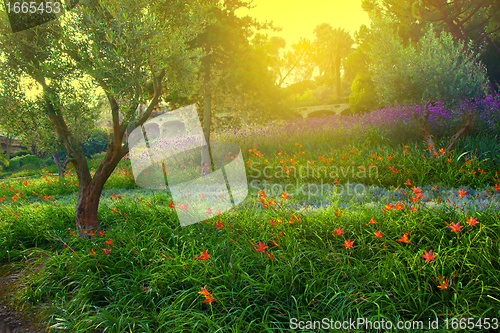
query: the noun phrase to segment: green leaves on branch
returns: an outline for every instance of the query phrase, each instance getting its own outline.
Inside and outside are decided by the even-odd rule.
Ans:
[[[372,47],[371,54],[374,63],[371,68],[374,72],[373,80],[376,85],[377,93],[380,101],[386,105],[397,101],[401,103],[407,102],[416,103],[423,101],[451,101],[459,99],[469,99],[482,96],[486,93],[487,85],[486,70],[476,56],[466,53],[463,43],[455,43],[451,34],[443,33],[436,37],[431,27],[415,47],[411,46],[404,47],[400,37],[391,33],[389,28],[383,27],[374,32],[378,35],[380,42]]]

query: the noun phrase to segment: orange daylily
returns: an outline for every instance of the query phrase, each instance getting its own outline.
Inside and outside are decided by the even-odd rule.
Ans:
[[[448,224],[445,220],[446,225],[450,228],[451,228],[451,231],[454,232],[461,231],[461,228],[464,226],[460,226],[460,222],[458,222],[454,224]]]
[[[266,244],[259,241],[259,245],[257,246],[258,245],[254,245],[255,250],[257,251],[264,252],[265,249],[269,247],[264,245]]]
[[[342,235],[343,234],[344,234],[343,228],[339,227],[333,232],[333,233],[337,235],[338,236]]]
[[[111,252],[111,249],[105,249],[101,248],[99,249],[103,250],[103,254],[107,255],[108,254]]]
[[[401,238],[396,241],[398,241],[406,243],[410,243],[408,238],[408,234],[411,232],[409,232],[405,233],[402,237],[401,235]]]
[[[199,257],[194,255],[192,256],[195,258],[201,260],[209,259],[210,257],[207,252],[207,249],[204,249],[203,252],[200,252],[200,256]]]
[[[356,241],[352,241],[349,239],[350,240],[346,240],[344,244],[341,245],[344,246],[347,248],[349,248],[353,247],[353,243]]]
[[[89,255],[96,255],[95,251],[94,253],[94,248],[92,248],[92,249],[89,253]]]
[[[212,296],[213,295],[209,295],[204,298],[206,298],[203,302],[203,303],[207,303],[211,304],[214,300]]]
[[[213,227],[217,229],[223,228],[223,226],[220,222],[220,220],[215,224],[217,225]]]
[[[440,288],[442,290],[446,289],[452,284],[452,280],[447,281],[445,277],[440,275],[438,278],[438,282],[439,282],[438,288]]]
[[[385,234],[380,231],[376,231],[374,233],[376,238],[377,237],[382,237],[383,234]]]
[[[289,196],[286,192],[283,192],[281,196],[281,198],[285,200],[289,198],[290,198],[290,194]]]
[[[420,255],[422,257],[426,259],[425,262],[426,263],[430,261],[435,261],[435,259],[434,258],[438,255],[433,254],[432,251],[433,250],[428,251],[430,252],[424,251],[424,254]]]
[[[111,245],[112,245],[112,239],[107,239],[109,240],[105,241],[106,244]]]
[[[275,253],[270,254],[272,253],[267,252],[266,253],[270,258],[272,260],[276,260],[273,255]]]
[[[465,191],[461,189],[461,190],[458,191],[458,193],[460,197],[460,199],[464,196],[466,195],[466,191]]]
[[[201,291],[197,293],[204,295],[204,296],[208,296],[211,294],[207,291],[206,287],[207,288],[207,285],[205,285],[205,287],[201,287]]]
[[[477,223],[477,218],[472,218],[473,217],[469,218],[466,218],[467,223],[472,226],[476,225]]]

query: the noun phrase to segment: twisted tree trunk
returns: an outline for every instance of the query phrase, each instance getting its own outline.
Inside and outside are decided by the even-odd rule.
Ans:
[[[430,113],[428,108],[429,102],[422,102],[420,106],[421,115],[417,115],[413,110],[413,115],[415,120],[416,120],[419,131],[430,150],[431,159],[434,155],[438,159],[445,155],[447,153],[452,150],[456,142],[467,133],[476,118],[476,115],[469,114],[464,122],[460,128],[450,139],[447,145],[444,149],[444,154],[439,155],[436,148],[433,137],[429,129],[428,124],[428,120]]]

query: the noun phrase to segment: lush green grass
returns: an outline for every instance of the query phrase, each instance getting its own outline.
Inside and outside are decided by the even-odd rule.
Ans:
[[[333,147],[313,142],[295,142],[286,150],[272,152],[269,146],[246,147],[244,151],[248,180],[267,178],[251,176],[269,166],[268,171],[284,165],[306,166],[311,161],[313,166],[357,167],[355,176],[323,177],[297,177],[302,184],[323,181],[342,183],[350,181],[359,183],[398,187],[409,195],[400,205],[377,211],[363,205],[340,211],[338,202],[332,201],[329,210],[296,212],[284,209],[303,199],[295,196],[285,199],[251,192],[240,208],[215,218],[186,227],[180,227],[174,208],[168,208],[171,198],[167,191],[148,196],[139,195],[125,160],[107,183],[99,214],[103,237],[96,231],[92,240],[73,237],[76,177],[70,173],[62,183],[54,176],[5,183],[0,190],[0,198],[4,197],[0,217],[0,261],[10,262],[38,255],[43,268],[25,281],[26,288],[15,296],[19,305],[45,304],[47,327],[68,332],[264,332],[288,331],[316,332],[321,330],[292,330],[291,318],[303,321],[329,319],[342,321],[362,318],[373,321],[423,321],[426,332],[429,319],[439,318],[440,331],[452,331],[451,320],[463,318],[500,318],[500,241],[499,213],[492,208],[465,215],[459,207],[430,210],[417,199],[418,187],[432,183],[454,186],[486,187],[493,195],[499,182],[495,164],[488,163],[475,152],[481,139],[475,139],[452,154],[437,160],[429,158],[428,149],[418,144],[387,146],[373,143]],[[370,162],[378,168],[378,176],[357,178],[359,167],[369,168]],[[294,179],[273,174],[267,181],[296,184]],[[434,261],[426,262],[422,255],[431,249],[436,256]],[[214,299],[210,304],[200,292],[204,285]],[[440,275],[453,282],[441,291]],[[447,225],[457,223],[464,227],[454,233]],[[262,242],[269,247],[259,251],[253,245]],[[477,225],[467,224],[466,218],[477,218]],[[355,242],[352,248],[343,247],[347,239]],[[197,259],[205,249],[210,259]],[[408,242],[399,241],[407,232]],[[383,233],[382,237],[376,237],[375,231]],[[91,166],[97,167],[98,156]],[[343,234],[337,235],[338,228],[342,228]],[[396,202],[380,202],[382,206]],[[223,227],[216,228],[218,220]],[[266,205],[273,198],[274,204]]]

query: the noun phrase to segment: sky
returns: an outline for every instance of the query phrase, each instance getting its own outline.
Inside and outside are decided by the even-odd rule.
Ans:
[[[316,26],[322,23],[328,23],[334,28],[343,28],[350,33],[354,40],[354,33],[363,24],[370,26],[370,20],[367,13],[361,7],[361,0],[253,0],[252,5],[256,6],[249,10],[245,8],[239,9],[236,13],[241,16],[247,15],[257,19],[259,22],[268,21],[273,21],[274,26],[283,28],[280,32],[267,31],[269,37],[276,36],[284,38],[287,44],[286,49],[289,49],[291,45],[299,41],[300,36],[306,38],[313,40],[314,36],[313,31]]]

